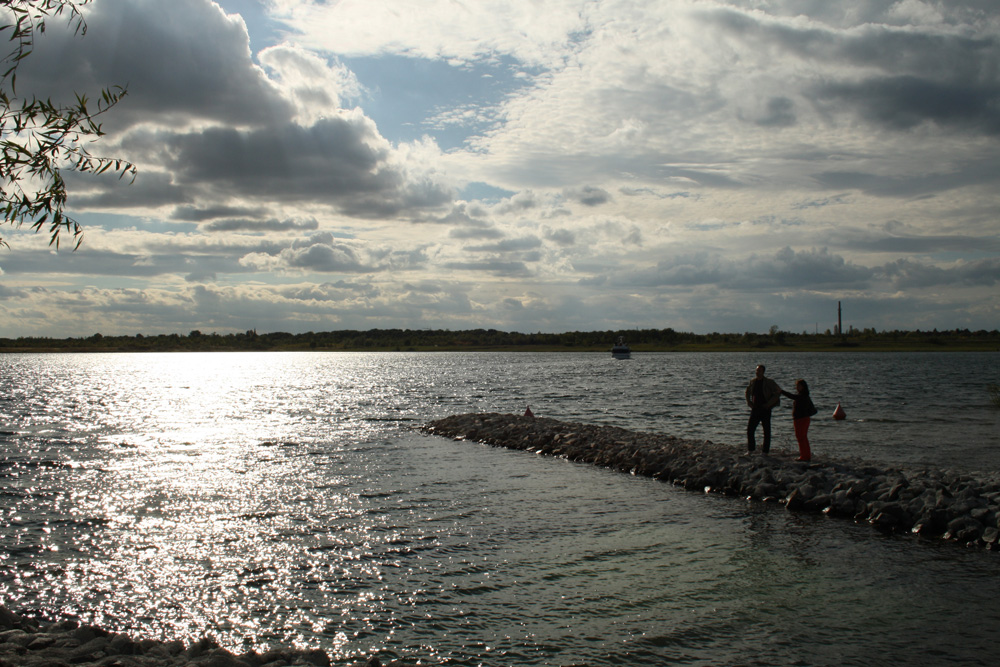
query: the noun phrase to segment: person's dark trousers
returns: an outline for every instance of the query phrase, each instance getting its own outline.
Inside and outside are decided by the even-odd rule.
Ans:
[[[764,438],[762,449],[762,453],[767,454],[769,453],[771,438],[771,410],[767,409],[757,410],[752,408],[747,429],[748,452],[752,452],[756,449],[755,431],[758,425],[762,425]]]

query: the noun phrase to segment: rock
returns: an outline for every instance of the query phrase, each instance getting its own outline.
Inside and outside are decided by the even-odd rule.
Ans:
[[[945,539],[952,539],[961,542],[968,542],[976,540],[983,534],[984,527],[977,521],[969,516],[959,516],[949,522],[945,534]]]
[[[983,479],[946,470],[915,470],[879,467],[868,462],[814,460],[807,466],[780,455],[744,455],[742,448],[706,441],[689,441],[670,435],[631,431],[616,427],[563,422],[549,418],[490,413],[456,415],[425,424],[422,431],[442,436],[560,457],[665,481],[692,491],[732,495],[765,502],[782,501],[790,511],[819,512],[869,523],[883,532],[910,532],[924,536],[940,536],[963,543],[1000,546],[1000,478]]]
[[[184,652],[185,656],[189,658],[194,658],[209,650],[218,648],[218,644],[213,640],[207,637],[202,637],[202,638],[190,645]]]
[[[270,651],[262,656],[254,653],[238,656],[223,648],[210,638],[203,638],[186,648],[180,641],[137,640],[125,634],[117,634],[92,626],[81,626],[73,620],[45,624],[41,630],[37,621],[17,614],[0,605],[0,667],[263,667],[266,663],[276,667],[295,665],[310,667],[331,667],[330,656],[320,649],[304,650],[285,648]]]
[[[107,637],[95,637],[95,638],[71,650],[70,656],[72,662],[76,663],[83,662],[92,662],[97,660],[106,656],[109,643]]]
[[[11,629],[17,627],[21,620],[19,616],[0,606],[0,629]]]

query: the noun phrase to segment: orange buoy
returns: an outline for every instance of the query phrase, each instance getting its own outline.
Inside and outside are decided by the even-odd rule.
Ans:
[[[846,414],[839,402],[833,414],[833,419],[838,420],[843,420],[846,418]]]
[[[530,408],[530,406],[527,406],[524,415],[526,417],[534,417],[534,415]]]

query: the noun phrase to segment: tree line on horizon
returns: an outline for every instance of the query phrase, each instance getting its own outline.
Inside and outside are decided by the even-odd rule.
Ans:
[[[922,331],[883,331],[850,328],[845,334],[804,332],[800,334],[783,331],[774,326],[765,334],[751,332],[698,334],[676,331],[672,328],[553,333],[524,333],[485,329],[459,330],[435,329],[396,329],[342,330],[296,334],[285,332],[258,333],[254,330],[238,333],[203,333],[196,329],[186,335],[176,334],[106,336],[99,333],[81,338],[22,337],[0,339],[0,351],[197,351],[338,350],[349,351],[380,350],[411,351],[442,350],[505,350],[530,349],[596,351],[608,349],[620,335],[636,350],[667,350],[676,348],[739,349],[814,347],[890,347],[967,346],[1000,349],[1000,331],[962,329]]]

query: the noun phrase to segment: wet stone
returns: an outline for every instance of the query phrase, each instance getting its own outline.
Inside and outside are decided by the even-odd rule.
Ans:
[[[555,456],[660,480],[696,492],[739,496],[754,501],[784,503],[790,511],[811,512],[868,523],[881,532],[903,533],[1000,550],[1000,475],[987,476],[943,470],[885,468],[860,460],[826,460],[816,455],[810,463],[796,462],[793,455],[776,453],[747,455],[742,447],[700,440],[687,440],[672,435],[633,431],[617,427],[570,423],[542,417],[494,413],[473,413],[447,417],[424,425],[421,430],[429,434],[513,449],[527,449],[540,455]]]
[[[7,667],[199,667],[289,667],[297,665],[305,667],[331,667],[329,654],[319,649],[280,648],[261,654],[251,652],[237,655],[221,647],[211,639],[203,638],[186,647],[179,641],[162,641],[146,638],[136,639],[124,634],[117,634],[91,626],[81,626],[73,619],[41,624],[36,620],[0,605],[0,666]],[[416,663],[392,661],[381,663],[386,667],[407,667]],[[378,656],[366,656],[351,663],[368,664]]]

